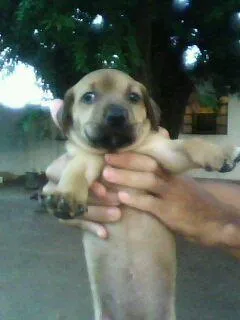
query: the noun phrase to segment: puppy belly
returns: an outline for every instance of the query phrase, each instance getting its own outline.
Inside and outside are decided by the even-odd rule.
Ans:
[[[120,223],[108,226],[110,237],[107,241],[100,240],[88,233],[84,237],[84,246],[94,303],[95,315],[95,320],[102,320],[106,317],[112,320],[174,320],[175,316],[174,309],[176,260],[175,259],[175,242],[171,233],[155,219],[145,214],[140,214],[129,208]]]

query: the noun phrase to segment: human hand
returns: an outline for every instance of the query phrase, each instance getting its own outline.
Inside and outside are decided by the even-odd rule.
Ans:
[[[110,223],[118,221],[121,217],[121,212],[118,206],[120,202],[118,198],[118,194],[116,192],[112,192],[111,189],[105,187],[103,183],[97,181],[93,183],[90,189],[89,200],[88,212],[85,212],[84,215],[79,218],[69,220],[65,220],[59,219],[60,222],[72,226],[78,227],[85,230],[92,232],[97,235],[101,238],[107,238],[108,236],[107,228],[104,225],[104,223]],[[45,194],[49,194],[54,193],[56,189],[62,173],[70,159],[66,153],[53,162],[46,170],[46,175],[49,181],[43,189]],[[54,122],[59,126],[57,118],[57,114],[62,106],[62,100],[56,100],[53,107],[51,111]],[[166,137],[169,138],[168,132],[164,128],[159,128],[159,132]]]
[[[106,161],[109,166],[105,168],[103,175],[106,181],[123,186],[134,188],[146,192],[142,194],[119,192],[118,195],[120,202],[124,204],[152,214],[162,221],[167,227],[191,240],[199,242],[205,245],[212,245],[227,244],[227,232],[223,233],[224,228],[228,222],[227,220],[229,216],[222,209],[223,204],[218,199],[208,192],[198,183],[189,177],[183,176],[173,176],[161,169],[155,160],[146,156],[132,153],[106,155]],[[225,239],[221,235],[225,234]]]
[[[89,196],[90,200],[89,201],[88,211],[84,213],[81,217],[69,220],[65,220],[59,219],[60,222],[66,224],[70,226],[72,225],[81,229],[89,231],[104,239],[108,237],[107,228],[102,224],[107,223],[111,223],[116,221],[120,219],[121,213],[118,207],[119,201],[116,193],[110,191],[105,188],[103,184],[98,182],[94,182],[90,189]],[[46,175],[49,181],[45,187],[44,185],[43,192],[45,195],[50,194],[55,192],[63,171],[67,165],[70,160],[67,154],[64,154],[50,164],[46,171]]]

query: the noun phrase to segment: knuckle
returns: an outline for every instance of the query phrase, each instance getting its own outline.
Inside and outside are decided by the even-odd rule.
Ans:
[[[159,167],[158,163],[154,160],[153,159],[149,159],[149,168],[151,172],[157,172]]]
[[[131,152],[133,153],[128,153],[127,157],[126,158],[126,163],[128,163],[128,167],[130,164],[130,167],[134,168],[134,167],[138,166],[139,158],[143,156],[139,154],[138,154]]]
[[[155,203],[155,198],[153,196],[149,195],[145,200],[144,202],[146,210],[148,211],[152,211],[153,207],[154,209]]]
[[[158,185],[158,179],[154,173],[150,173],[148,179],[148,183],[150,188],[153,189],[157,187]]]

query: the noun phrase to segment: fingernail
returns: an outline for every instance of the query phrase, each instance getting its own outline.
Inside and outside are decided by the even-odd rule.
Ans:
[[[108,167],[104,169],[103,172],[103,177],[107,180],[111,182],[115,181],[114,180],[114,170]]]
[[[104,228],[100,228],[97,230],[97,234],[99,237],[104,239],[107,238],[107,233],[105,229]]]
[[[96,191],[97,195],[100,197],[105,197],[107,192],[106,191],[105,187],[101,187],[103,186],[99,187]]]
[[[112,220],[113,221],[117,220],[121,217],[121,213],[119,209],[117,208],[109,208],[107,211],[108,215]]]
[[[105,161],[110,164],[112,163],[112,160],[113,162],[116,156],[116,154],[105,154]]]
[[[124,191],[120,191],[118,194],[120,200],[124,202],[128,203],[130,199],[130,195],[126,192]]]

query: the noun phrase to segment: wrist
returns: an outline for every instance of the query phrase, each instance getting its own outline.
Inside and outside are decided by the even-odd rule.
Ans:
[[[213,246],[224,247],[230,249],[240,249],[240,214],[239,210],[235,208],[230,205],[223,205],[215,211],[217,212],[214,219],[205,222],[205,225],[201,228],[200,237],[200,241],[204,244]]]
[[[220,241],[220,245],[235,249],[240,249],[240,214],[239,210],[238,210],[233,207],[229,205],[227,210],[229,211],[225,212],[225,218],[223,224],[222,233],[220,234],[221,238]]]

